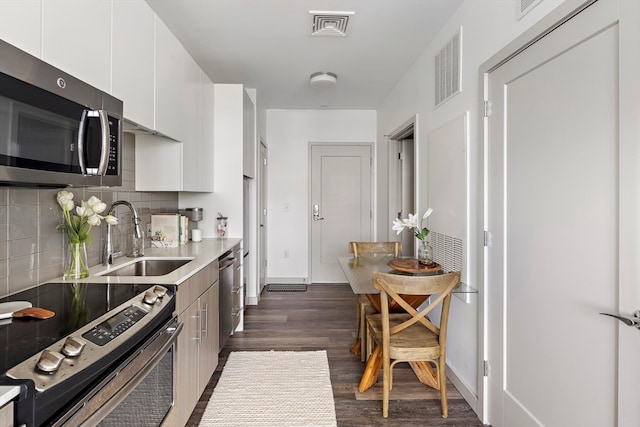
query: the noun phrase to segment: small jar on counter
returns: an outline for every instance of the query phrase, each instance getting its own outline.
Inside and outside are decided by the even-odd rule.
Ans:
[[[228,218],[220,213],[219,214],[217,218],[217,223],[216,227],[217,239],[227,239],[227,227],[228,223],[227,222]]]

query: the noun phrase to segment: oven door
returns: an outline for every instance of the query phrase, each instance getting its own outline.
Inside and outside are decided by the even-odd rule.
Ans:
[[[173,405],[174,399],[174,366],[176,340],[184,325],[173,319],[153,335],[109,374],[106,378],[90,390],[86,396],[56,422],[53,426],[120,426],[124,425],[147,426],[159,426]]]

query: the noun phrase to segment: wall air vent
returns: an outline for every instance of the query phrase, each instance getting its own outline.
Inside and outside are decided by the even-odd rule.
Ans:
[[[435,56],[435,106],[438,106],[453,96],[461,91],[461,47],[462,27],[458,31]]]
[[[347,32],[350,27],[349,24],[350,19],[356,12],[342,12],[320,11],[309,11],[311,27],[310,31],[312,36],[347,36]]]
[[[521,18],[530,11],[542,1],[543,0],[518,0],[516,3],[518,8],[517,13],[517,18],[519,19]]]

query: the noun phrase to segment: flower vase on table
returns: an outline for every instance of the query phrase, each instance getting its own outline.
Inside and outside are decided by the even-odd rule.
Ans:
[[[426,240],[420,240],[418,248],[418,262],[423,265],[429,265],[433,264],[433,249]]]
[[[398,218],[394,220],[392,229],[396,231],[399,235],[405,228],[411,230],[419,242],[417,259],[420,264],[429,266],[433,264],[433,250],[426,239],[430,231],[427,227],[422,227],[422,222],[428,218],[432,214],[433,210],[429,208],[420,219],[417,215],[409,214],[408,219],[402,219]]]

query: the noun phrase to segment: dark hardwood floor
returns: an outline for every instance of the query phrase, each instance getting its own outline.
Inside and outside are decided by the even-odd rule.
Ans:
[[[313,350],[327,350],[338,426],[456,426],[483,426],[477,416],[452,384],[448,382],[449,417],[445,419],[441,415],[439,392],[420,384],[407,364],[398,364],[394,370],[394,388],[391,393],[389,419],[381,417],[381,375],[377,384],[363,394],[359,393],[357,389],[364,366],[359,357],[348,351],[354,342],[355,320],[355,297],[348,284],[309,285],[307,292],[263,292],[259,305],[248,307],[245,313],[245,327],[243,332],[235,332],[221,352],[218,366],[190,419],[187,426],[198,426],[202,413],[224,367],[227,357],[231,351],[253,351],[282,350],[298,351]]]

